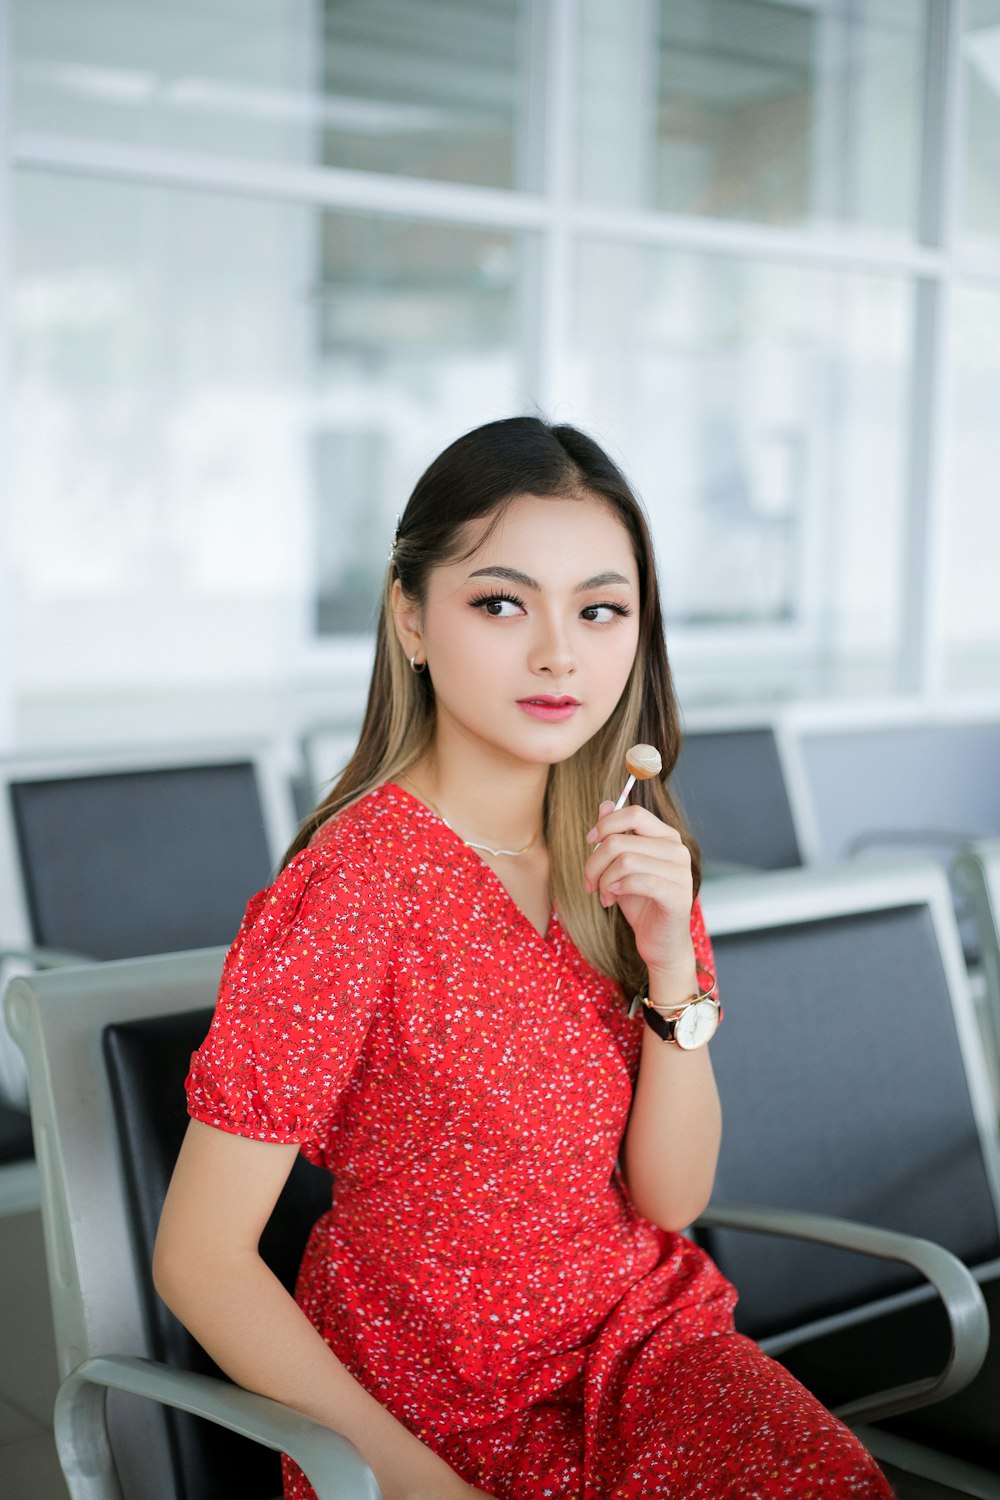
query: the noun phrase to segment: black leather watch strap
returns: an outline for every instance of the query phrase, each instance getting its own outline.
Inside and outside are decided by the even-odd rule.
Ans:
[[[667,1018],[647,1003],[643,1003],[642,1010],[646,1024],[662,1039],[669,1042],[674,1042],[678,1016]]]

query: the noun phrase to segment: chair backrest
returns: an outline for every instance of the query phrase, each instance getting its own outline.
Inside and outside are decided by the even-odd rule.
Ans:
[[[289,790],[264,746],[246,744],[68,759],[0,762],[0,948],[44,946],[105,960],[199,948],[229,941],[236,931],[250,896],[267,884],[295,825]]]
[[[701,846],[707,865],[735,865],[758,869],[778,869],[800,866],[804,860],[803,838],[795,808],[795,792],[790,785],[778,733],[772,723],[698,725],[696,720],[685,732],[678,764],[671,778],[671,790],[675,792]]]
[[[953,868],[953,880],[968,902],[977,926],[978,946],[985,988],[982,1011],[985,1029],[992,1049],[995,1087],[1000,1088],[1000,838],[975,842],[956,858]]]
[[[706,920],[715,948],[726,1021],[712,1049],[726,1123],[715,1194],[719,1201],[754,1202],[831,1214],[937,1240],[974,1267],[1000,1256],[1000,1171],[993,1106],[946,879],[936,863],[920,858],[769,874],[714,883],[702,889]],[[758,1337],[906,1291],[908,1276],[893,1267],[803,1245],[713,1232],[710,1247],[741,1292],[740,1326]]]
[[[8,1022],[26,1056],[41,1181],[42,1209],[59,1368],[63,1376],[84,1358],[104,1353],[137,1354],[188,1368],[212,1369],[211,1363],[154,1295],[149,1267],[160,1207],[186,1122],[183,1082],[192,1050],[205,1035],[225,953],[223,949],[51,971],[13,981],[7,993]],[[278,1493],[280,1483],[273,1457],[223,1431],[164,1414],[146,1403],[112,1395],[111,1434],[126,1500],[202,1500],[230,1490],[247,1498]],[[261,1248],[275,1271],[290,1286],[310,1227],[330,1201],[329,1176],[298,1162]]]
[[[791,737],[796,747],[811,823],[815,831],[817,862],[830,863],[852,856],[860,841],[879,835],[955,835],[941,856],[947,865],[958,842],[1000,835],[1000,707],[967,716],[931,717],[927,711],[913,708],[860,711],[800,710],[789,715]],[[927,842],[927,853],[935,854],[933,836]]]

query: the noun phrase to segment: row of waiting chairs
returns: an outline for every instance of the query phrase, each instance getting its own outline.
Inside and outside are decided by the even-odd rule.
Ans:
[[[265,747],[218,747],[211,754],[163,756],[154,764],[121,758],[115,764],[8,767],[4,815],[10,823],[1,842],[9,849],[52,859],[48,868],[17,879],[11,862],[0,877],[0,921],[14,911],[18,919],[0,927],[0,945],[49,951],[42,960],[57,965],[69,952],[95,958],[117,958],[174,948],[199,948],[227,942],[237,926],[248,895],[266,883],[294,825],[288,778],[277,773]],[[975,1270],[989,1293],[992,1285],[991,1262],[1000,1249],[995,1243],[995,1217],[983,1216],[983,1193],[977,1190],[976,1173],[953,1179],[961,1184],[965,1201],[979,1205],[954,1215],[933,1193],[928,1199],[934,1211],[922,1221],[891,1222],[901,1197],[895,1179],[873,1186],[869,1169],[872,1161],[871,1138],[866,1136],[864,1150],[844,1157],[843,1182],[830,1182],[830,1162],[841,1158],[828,1142],[824,1154],[810,1156],[805,1137],[784,1106],[790,1080],[800,1092],[804,1112],[817,1117],[816,1101],[835,1102],[845,1119],[858,1113],[852,1089],[862,1089],[861,1078],[849,1069],[839,1075],[827,1065],[830,1057],[854,1056],[844,1046],[839,1024],[852,1025],[850,1017],[839,1013],[833,1036],[824,1037],[822,1046],[809,1045],[817,1034],[789,1025],[789,1017],[800,1018],[812,992],[799,981],[796,966],[770,969],[767,962],[754,982],[753,962],[764,951],[759,933],[751,931],[741,949],[738,929],[762,901],[773,922],[782,922],[796,942],[804,945],[801,957],[814,957],[817,974],[826,976],[830,1014],[843,1012],[848,978],[871,1005],[873,995],[884,996],[886,1013],[895,1024],[904,1010],[908,1021],[913,1017],[911,987],[922,972],[921,950],[903,916],[897,911],[897,933],[910,932],[903,949],[907,964],[887,960],[880,974],[875,955],[870,968],[856,962],[860,950],[855,933],[841,953],[831,943],[832,926],[823,927],[823,943],[815,924],[834,920],[824,909],[830,890],[823,882],[841,883],[840,904],[871,901],[870,871],[857,866],[849,872],[802,872],[709,882],[704,893],[709,926],[717,942],[729,1006],[726,1048],[720,1048],[720,1069],[729,1118],[726,1146],[720,1170],[720,1194],[754,1197],[763,1202],[838,1213],[943,1242]],[[904,1333],[887,1365],[886,1382],[904,1385],[913,1373],[913,1348],[930,1349],[934,1346],[933,1307],[905,1284],[873,1278],[862,1294],[852,1280],[834,1272],[831,1264],[809,1262],[807,1248],[794,1252],[791,1263],[770,1249],[755,1259],[733,1249],[738,1242],[721,1225],[740,1221],[740,1215],[714,1208],[702,1227],[722,1265],[742,1287],[744,1325],[758,1336],[777,1338],[794,1369],[797,1361],[811,1358],[816,1339],[801,1332],[802,1322],[815,1331],[817,1323],[847,1343],[847,1355],[841,1355],[842,1385],[822,1386],[830,1371],[815,1380],[822,1395],[833,1404],[852,1404],[855,1361],[850,1345],[852,1327],[868,1322],[857,1313],[873,1299],[889,1300],[889,1330],[902,1318]],[[740,813],[756,816],[769,805],[761,793],[760,766],[753,756],[762,746],[782,773],[785,794],[796,784],[788,772],[787,726],[742,725],[694,727],[688,738],[678,776],[686,806],[712,865],[713,848],[706,818],[698,813],[698,772],[715,767],[706,784],[717,789],[706,805],[725,805],[725,793],[735,798],[730,822]],[[989,1476],[1000,1468],[994,1448],[982,1438],[974,1419],[968,1432],[968,1412],[994,1407],[998,1381],[990,1357],[983,1373],[964,1396],[954,1396],[930,1409],[958,1426],[958,1439],[938,1433],[929,1447],[931,1468],[949,1448],[948,1465],[975,1460]],[[910,1174],[949,1184],[962,1133],[948,1146],[937,1119],[931,1132],[916,1130],[911,1112],[899,1114],[910,1126]],[[999,857],[997,849],[984,844],[962,855],[963,883],[976,892],[985,934],[992,919],[995,943]],[[956,1032],[974,1118],[995,1141],[995,1113],[982,1088],[982,1050],[972,1038],[967,1013],[959,1006]],[[96,965],[93,970],[67,969],[22,984],[63,996],[62,1016],[77,1007],[68,997],[77,994],[83,974],[100,995],[116,973],[127,982],[131,964]],[[948,1099],[952,1108],[961,1096],[952,1078],[947,1088],[916,1070],[908,1073],[893,1051],[883,1059],[882,1087],[874,1123],[882,1125],[886,1107],[885,1080],[898,1071],[908,1078],[921,1120],[928,1097]],[[741,1021],[763,1015],[764,992],[787,1009],[770,1017],[762,1032],[773,1039],[772,1059],[782,1076],[767,1081],[766,1069],[756,1064],[752,1038],[739,1036]],[[732,1107],[746,1101],[747,1078],[757,1081],[752,1113],[754,1129],[762,1124],[764,1102],[782,1099],[782,1108],[765,1149],[756,1150],[754,1131],[745,1129]],[[896,1444],[891,1453],[905,1458],[914,1440],[913,1430],[880,1428],[872,1444]],[[766,1160],[781,1167],[773,1182],[752,1176],[748,1162],[726,1155],[748,1145],[754,1161]],[[221,954],[213,953],[201,975],[198,1005],[210,1005]],[[967,1336],[977,1321],[966,1294],[959,1289],[960,1310],[952,1314],[960,1335]],[[952,1376],[966,1379],[976,1356],[966,1337],[965,1349],[953,1363]],[[990,791],[993,783],[981,764],[961,776],[967,790],[972,784]],[[767,1307],[773,1268],[781,1266],[779,1309]],[[987,1155],[981,1173],[995,1201],[997,1174]],[[1000,1479],[991,1491],[986,1480],[974,1478],[964,1493],[1000,1493]],[[85,1350],[131,1352],[135,1345],[114,1340]],[[350,748],[351,732],[339,731],[337,758],[341,764]],[[159,990],[139,963],[138,984],[155,998]],[[83,1420],[73,1401],[87,1403],[81,1388],[76,1399],[67,1395],[63,1404],[74,1411],[71,1427]],[[38,1112],[47,1106],[36,1102],[36,1127],[58,1134],[58,1127]],[[974,818],[956,819],[949,808],[939,822],[969,829]],[[178,848],[182,831],[195,841],[170,864],[170,848]],[[837,1198],[841,1185],[853,1185],[863,1196],[843,1203]],[[992,958],[989,942],[983,939],[983,959],[1000,977],[1000,958]],[[936,776],[943,787],[949,783],[940,758],[943,742],[938,738]],[[173,965],[187,960],[157,959],[159,976],[167,978]],[[719,863],[728,874],[746,858],[720,858]],[[774,1219],[755,1211],[750,1220],[761,1230]],[[65,1273],[68,1251],[53,1248],[49,1249]],[[145,1207],[146,1226],[156,1221],[157,1201]],[[815,1065],[818,1057],[824,1061],[818,1076],[802,1068],[805,1060]],[[47,1229],[59,1222],[51,1200],[46,1212]],[[309,804],[322,789],[313,780],[303,800]],[[793,993],[774,977],[796,974]],[[87,880],[81,884],[78,871],[81,852],[86,858]],[[185,901],[201,927],[186,926]],[[925,1320],[918,1339],[913,1337],[912,1317]],[[878,1159],[891,1160],[892,1143],[887,1139]],[[170,1096],[183,1109],[179,1078]],[[173,1435],[173,1452],[185,1451],[185,1441]],[[925,1425],[918,1427],[921,1456],[925,1450]],[[809,1009],[814,1023],[824,1010],[816,1003]],[[815,1201],[803,1187],[812,1181],[818,1189]],[[732,961],[725,958],[731,937],[736,944]],[[753,863],[767,864],[758,845]],[[325,780],[338,769],[332,764],[318,779]],[[169,924],[154,931],[144,923],[153,921]],[[312,736],[314,751],[327,731]],[[168,1174],[173,1155],[168,1148],[164,1171]],[[734,1065],[733,1077],[726,1077],[727,1057]],[[967,1234],[970,1212],[974,1221],[972,1239]],[[802,862],[800,846],[789,864]],[[912,905],[932,907],[918,895]],[[865,1408],[855,1409],[855,1420],[863,1420]],[[241,1393],[224,1392],[226,1398],[241,1399]],[[879,827],[891,826],[892,817],[884,817]],[[859,1364],[868,1368],[871,1357],[864,1355]],[[851,759],[845,754],[840,758],[850,771]],[[802,901],[813,916],[801,916]],[[85,1025],[82,1006],[75,1020]],[[938,1097],[929,1092],[932,1087],[944,1089]],[[993,831],[977,823],[973,831]],[[146,878],[151,870],[156,876],[151,885]],[[35,1003],[22,997],[22,1008]],[[838,921],[852,914],[841,910]],[[206,1016],[194,1024],[203,1029]],[[197,1494],[189,1487],[177,1493]],[[908,1065],[914,1060],[902,1049]]]
[[[351,753],[355,727],[319,725],[304,735],[298,754],[278,758],[269,744],[192,747],[152,754],[0,762],[0,961],[21,952],[50,965],[65,957],[118,958],[222,943],[236,931],[247,897],[267,883],[300,815],[315,803]],[[690,722],[673,783],[704,849],[707,874],[828,863],[866,848],[926,846],[946,865],[971,840],[1000,835],[1000,712],[931,717],[895,707],[862,717],[796,707],[767,718],[701,717]],[[21,1085],[17,1060],[0,1044],[0,1101],[16,1102]],[[969,960],[978,961],[978,927],[968,922],[963,932]]]
[[[1000,1309],[1000,1157],[996,1124],[947,882],[934,862],[914,858],[735,878],[705,886],[705,913],[714,941],[727,1021],[712,1050],[727,1118],[714,1202],[694,1230],[741,1290],[738,1324],[850,1422],[880,1460],[957,1495],[1000,1496],[1000,1348],[989,1340],[989,1313]],[[167,1424],[160,1406],[179,1408],[298,1456],[322,1498],[378,1496],[373,1479],[349,1444],[280,1407],[221,1382],[153,1293],[149,1271],[152,1236],[185,1121],[182,1082],[191,1050],[207,1027],[224,954],[214,950],[53,970],[13,981],[6,1000],[9,1023],[28,1059],[34,1124],[44,1140],[43,1209],[60,1371],[67,1379],[57,1409],[57,1439],[74,1500],[204,1500],[223,1489],[253,1500],[278,1493],[277,1469],[226,1431],[177,1415]],[[310,1225],[329,1200],[329,1182],[300,1160],[262,1248],[288,1283]],[[103,1388],[114,1390],[107,1447]]]
[[[266,881],[298,818],[315,803],[351,753],[356,726],[317,726],[303,736],[299,755],[279,768],[273,747],[264,744],[181,748],[174,752],[0,762],[0,948],[44,945],[104,958],[147,953],[150,932],[158,935],[157,951],[217,941],[238,919],[243,893]],[[709,870],[770,869],[832,863],[867,849],[925,846],[947,858],[971,840],[1000,836],[1000,705],[990,714],[943,717],[891,709],[860,717],[797,706],[767,718],[695,717],[689,724],[673,784],[702,845]],[[204,873],[198,902],[185,910],[185,887]],[[116,892],[126,881],[129,901],[103,900],[102,891]],[[78,867],[85,856],[91,878],[81,882]],[[242,885],[231,872],[246,871]]]
[[[351,753],[357,726],[318,725],[303,736],[297,755],[285,752],[280,770],[272,745],[183,747],[174,752],[0,762],[0,948],[38,945],[112,958],[147,952],[150,933],[158,935],[158,950],[216,940],[231,927],[248,882],[266,880],[297,819],[318,800]],[[988,713],[941,716],[895,707],[862,715],[796,707],[767,717],[701,716],[690,721],[673,783],[703,848],[709,872],[825,864],[868,850],[925,846],[946,861],[969,840],[1000,836],[1000,705]],[[192,878],[192,852],[204,879],[197,906],[184,910],[184,877]],[[128,902],[102,901],[103,889],[114,893],[125,879],[129,888]],[[81,882],[78,871],[85,855],[92,878]],[[241,884],[232,875],[241,869],[249,879]]]

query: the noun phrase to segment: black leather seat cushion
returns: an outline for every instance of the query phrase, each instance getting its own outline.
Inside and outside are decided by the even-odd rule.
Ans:
[[[155,1357],[173,1366],[220,1375],[218,1368],[155,1294],[150,1271],[157,1227],[170,1176],[188,1123],[183,1087],[192,1051],[200,1044],[210,1024],[211,1010],[205,1010],[114,1025],[106,1029],[102,1043],[111,1083],[139,1261],[144,1270],[142,1287]],[[179,1495],[184,1500],[217,1500],[235,1495],[248,1500],[278,1495],[281,1488],[277,1455],[214,1425],[170,1411],[167,1415]],[[331,1203],[331,1177],[299,1156],[260,1243],[263,1258],[287,1288],[291,1291],[311,1227]]]
[[[0,1164],[29,1160],[33,1157],[33,1143],[30,1119],[27,1113],[4,1103],[0,1103]]]
[[[937,1298],[837,1332],[789,1351],[780,1360],[828,1406],[833,1407],[859,1396],[939,1372],[944,1366],[950,1346],[947,1321]],[[997,1414],[1000,1389],[1000,1342],[994,1335],[983,1367],[973,1382],[954,1397],[877,1425],[893,1432],[1000,1473],[1000,1421]],[[1000,1277],[982,1283],[993,1329],[1000,1328]]]

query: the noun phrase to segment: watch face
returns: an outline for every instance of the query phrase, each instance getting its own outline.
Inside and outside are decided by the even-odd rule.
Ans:
[[[685,1050],[693,1050],[707,1043],[714,1034],[718,1026],[719,1019],[717,1005],[709,999],[689,1005],[678,1020],[675,1029],[675,1039],[678,1046]]]

